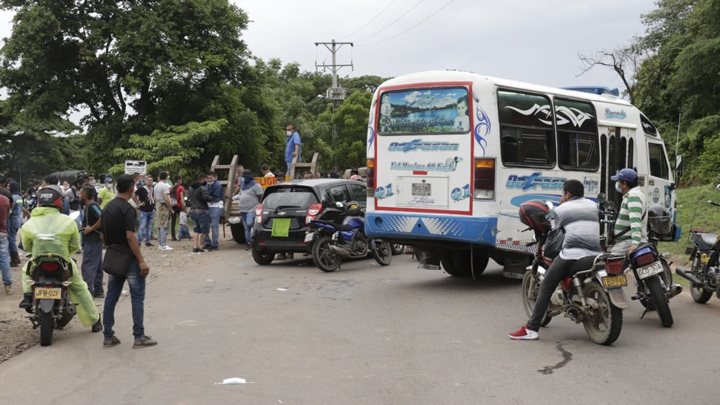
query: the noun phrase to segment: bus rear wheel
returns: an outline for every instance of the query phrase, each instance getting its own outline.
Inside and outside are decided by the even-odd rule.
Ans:
[[[450,250],[441,252],[441,261],[444,271],[453,277],[467,277],[471,275],[470,262],[470,252],[462,250]]]

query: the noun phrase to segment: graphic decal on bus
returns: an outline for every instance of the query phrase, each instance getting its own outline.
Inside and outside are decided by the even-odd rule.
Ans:
[[[609,108],[605,108],[605,118],[608,119],[624,119],[628,116],[627,115],[624,110],[617,111],[613,111]]]
[[[451,192],[451,198],[454,202],[458,202],[468,198],[470,198],[470,188],[469,184],[467,184],[461,188],[454,188]]]
[[[470,131],[470,122],[468,92],[466,87],[453,87],[451,88],[437,88],[420,91],[416,90],[405,90],[384,92],[381,97],[380,110],[380,126],[379,133],[384,134],[433,133],[466,133]]]
[[[383,186],[376,188],[374,194],[375,198],[379,199],[383,199],[394,196],[392,185],[393,184],[388,184],[388,185],[383,187]]]
[[[455,157],[447,158],[445,162],[432,162],[427,164],[415,162],[414,163],[408,162],[399,162],[393,161],[390,168],[391,170],[404,171],[424,171],[429,172],[433,171],[438,172],[454,172],[457,168],[458,164],[464,160],[460,157]]]
[[[476,112],[477,124],[475,127],[474,133],[475,139],[482,150],[483,154],[482,156],[486,156],[486,152],[487,142],[486,137],[490,134],[492,126],[491,122],[488,116],[482,108],[478,104]]]
[[[598,192],[599,188],[599,181],[591,178],[585,177],[583,179],[583,183],[584,189],[586,193],[594,193]]]
[[[557,120],[557,125],[562,126],[567,124],[571,124],[575,127],[582,127],[584,122],[588,120],[592,120],[594,116],[575,108],[571,108],[563,106],[559,106],[556,108]],[[552,125],[552,118],[551,107],[548,105],[541,106],[536,104],[528,110],[521,110],[515,107],[507,106],[506,108],[525,116],[537,116],[540,122],[547,125]],[[546,119],[542,118],[543,114]]]
[[[395,142],[391,143],[388,149],[391,152],[409,152],[418,150],[421,151],[459,151],[459,144],[455,143],[441,142],[423,142],[422,139],[416,139],[409,142],[401,142],[403,143]]]
[[[510,189],[520,189],[524,191],[538,188],[538,187],[544,190],[561,190],[564,183],[567,179],[563,177],[543,177],[541,172],[536,172],[530,175],[524,176],[510,175],[505,186]]]

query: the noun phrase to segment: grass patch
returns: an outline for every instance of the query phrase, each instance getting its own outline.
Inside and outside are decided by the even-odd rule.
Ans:
[[[677,210],[676,225],[681,226],[682,230],[681,236],[679,242],[661,242],[658,247],[660,252],[669,252],[672,254],[685,256],[685,249],[691,246],[689,238],[689,233],[691,229],[701,229],[711,233],[720,233],[720,208],[707,204],[708,200],[720,202],[720,195],[715,188],[715,184],[707,185],[684,188],[676,190],[677,206]]]

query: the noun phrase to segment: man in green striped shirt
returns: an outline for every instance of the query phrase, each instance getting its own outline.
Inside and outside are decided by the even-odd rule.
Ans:
[[[638,186],[638,177],[636,171],[630,168],[625,168],[620,170],[613,176],[611,176],[611,180],[615,181],[615,189],[623,195],[623,198],[614,228],[615,244],[612,249],[611,254],[624,255],[628,254],[634,250],[642,243],[646,243],[648,239],[646,231],[647,227],[646,202],[645,197],[642,191]]]

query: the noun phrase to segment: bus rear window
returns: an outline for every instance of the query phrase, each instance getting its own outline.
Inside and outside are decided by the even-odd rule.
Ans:
[[[379,134],[385,135],[400,134],[433,134],[468,133],[470,129],[470,107],[467,87],[450,87],[448,88],[437,88],[390,91],[383,92],[380,99]]]

